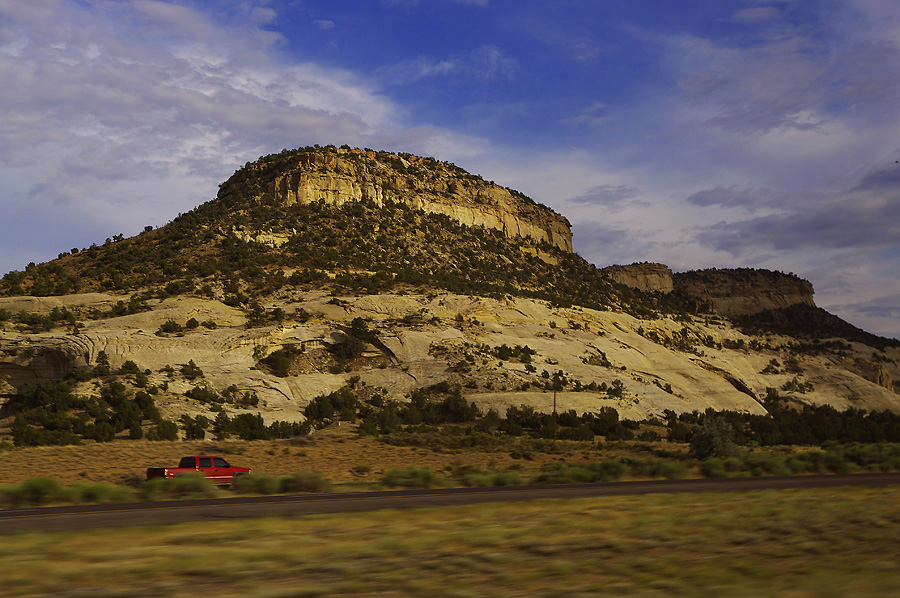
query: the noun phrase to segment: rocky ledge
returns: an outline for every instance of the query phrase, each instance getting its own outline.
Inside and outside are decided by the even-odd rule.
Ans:
[[[268,184],[267,191],[286,204],[307,204],[319,201],[338,205],[349,202],[370,201],[382,206],[387,201],[403,203],[425,212],[443,214],[467,226],[481,226],[499,230],[509,237],[527,237],[548,243],[568,252],[572,252],[572,233],[567,219],[521,194],[465,172],[454,165],[429,158],[370,151],[340,149],[332,151],[301,152],[292,159],[293,166],[278,175]]]
[[[813,284],[794,275],[760,269],[713,269],[681,272],[674,275],[674,288],[696,299],[707,302],[713,311],[726,316],[745,315],[772,309],[779,309],[801,304],[815,307],[813,299],[814,292]]]

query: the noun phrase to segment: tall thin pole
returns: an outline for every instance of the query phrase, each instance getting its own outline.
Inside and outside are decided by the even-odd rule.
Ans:
[[[554,377],[553,409],[553,440],[555,444],[557,437],[557,396],[558,378]]]

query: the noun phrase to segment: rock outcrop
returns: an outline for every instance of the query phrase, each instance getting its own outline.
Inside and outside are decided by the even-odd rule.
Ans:
[[[815,307],[813,299],[814,290],[811,283],[794,275],[760,269],[712,269],[692,271],[674,274],[674,288],[702,302],[707,303],[713,312],[727,316],[754,314],[765,310],[786,308],[799,303]]]
[[[567,219],[521,194],[469,174],[451,164],[426,158],[353,150],[338,150],[331,152],[306,152],[297,155],[293,167],[279,174],[268,186],[268,191],[285,204],[307,204],[319,201],[339,205],[347,202],[370,201],[382,206],[386,201],[402,203],[429,213],[443,214],[464,225],[485,227],[499,230],[509,237],[527,237],[548,243],[568,252],[572,252],[572,233]]]
[[[629,265],[614,265],[601,269],[601,272],[619,283],[644,292],[655,292],[668,293],[673,290],[673,274],[670,268],[664,264],[654,263],[636,263]]]
[[[667,408],[680,413],[710,408],[765,414],[761,400],[771,387],[783,389],[799,376],[815,390],[782,390],[783,394],[799,404],[829,405],[839,409],[900,410],[900,400],[891,383],[900,373],[900,347],[888,346],[879,362],[871,361],[871,346],[853,346],[845,357],[827,353],[795,355],[789,348],[792,338],[770,335],[758,349],[747,349],[753,339],[726,323],[666,318],[644,320],[622,313],[575,307],[553,307],[542,301],[520,298],[493,299],[449,294],[389,294],[335,297],[323,292],[289,292],[264,302],[267,309],[302,304],[310,319],[248,329],[245,313],[213,299],[175,298],[151,301],[151,311],[87,321],[81,333],[69,335],[64,329],[30,335],[10,325],[0,326],[0,401],[42,380],[59,380],[70,369],[96,363],[102,350],[114,372],[129,359],[148,371],[149,384],[162,388],[156,398],[164,416],[177,420],[182,414],[216,416],[209,406],[184,397],[197,384],[220,392],[232,386],[260,397],[258,410],[266,420],[303,420],[303,408],[316,396],[337,390],[354,378],[382,392],[386,398],[402,401],[413,390],[444,382],[462,387],[466,399],[502,412],[509,406],[529,405],[542,412],[552,409],[553,394],[541,390],[541,370],[561,370],[583,390],[559,392],[559,410],[594,411],[609,405],[626,418],[659,417]],[[337,368],[328,347],[345,339],[345,331],[356,317],[366,320],[374,336],[361,355]],[[287,376],[278,376],[259,364],[261,357],[286,347],[303,347]],[[152,333],[166,321],[192,318],[217,321],[218,327],[161,335]],[[528,346],[535,352],[527,365],[516,359],[497,360],[496,347]],[[177,372],[190,360],[203,370],[203,378],[189,381]],[[591,382],[608,385],[622,383],[621,397],[583,387]],[[773,360],[783,363],[796,358],[804,373],[769,368]],[[81,314],[117,298],[95,299],[82,295]],[[30,306],[37,312],[48,312],[56,298],[40,298]],[[223,406],[230,413],[247,412],[234,405]],[[0,309],[17,300],[0,297]],[[84,392],[95,392],[89,381]]]

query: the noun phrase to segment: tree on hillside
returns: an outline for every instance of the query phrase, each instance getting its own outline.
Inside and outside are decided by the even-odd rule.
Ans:
[[[722,416],[705,417],[702,427],[694,432],[690,442],[690,453],[701,460],[712,457],[725,457],[734,454],[736,447],[734,443],[734,429]]]

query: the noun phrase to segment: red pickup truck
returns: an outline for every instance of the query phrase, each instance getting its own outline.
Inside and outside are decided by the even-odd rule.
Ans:
[[[221,457],[209,456],[187,456],[180,460],[178,467],[170,468],[152,467],[147,469],[147,479],[160,478],[171,478],[186,474],[201,473],[217,485],[230,485],[233,481],[234,477],[250,473],[250,469],[231,465]]]

